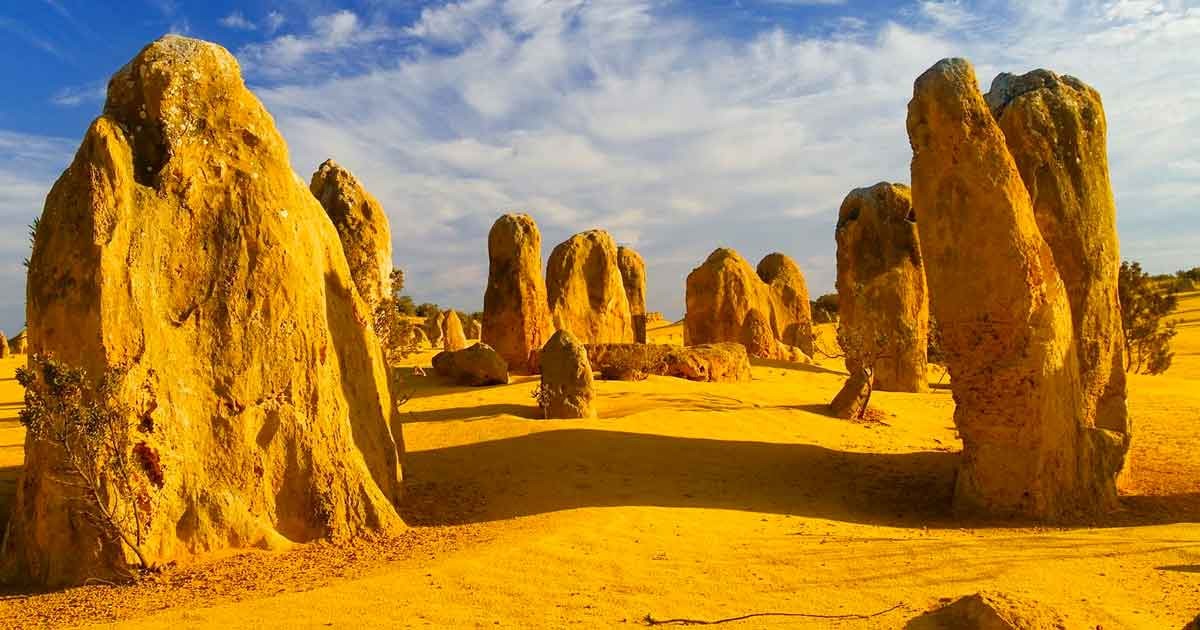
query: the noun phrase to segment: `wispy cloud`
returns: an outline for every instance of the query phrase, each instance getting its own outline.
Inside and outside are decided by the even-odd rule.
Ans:
[[[252,31],[257,29],[257,25],[245,17],[241,11],[235,10],[219,20],[220,25],[226,28],[237,30],[241,30]]]
[[[7,17],[0,16],[0,32],[6,32],[24,41],[31,46],[60,59],[66,60],[67,56],[53,43],[43,37],[25,24]]]
[[[84,85],[63,87],[51,97],[50,102],[55,105],[63,107],[75,107],[81,105],[102,102],[106,96],[106,84],[101,82]]]
[[[281,12],[272,10],[267,14],[264,20],[264,28],[269,35],[272,35],[280,29],[287,19],[285,17]]]

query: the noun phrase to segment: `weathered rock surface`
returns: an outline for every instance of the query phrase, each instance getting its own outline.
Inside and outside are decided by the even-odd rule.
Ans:
[[[781,253],[772,253],[764,257],[759,263],[756,269],[757,274],[763,282],[767,284],[773,301],[773,314],[772,325],[777,339],[785,344],[797,347],[810,356],[814,351],[813,340],[811,304],[806,282],[800,269],[792,259]],[[772,311],[764,311],[764,315],[771,315]]]
[[[536,374],[539,369],[538,353],[553,331],[550,317],[541,261],[541,237],[534,220],[525,214],[508,214],[500,217],[491,228],[488,239],[489,261],[489,277],[484,299],[484,311],[481,334],[481,340],[494,348],[505,360],[511,372],[518,374]]]
[[[618,262],[617,249],[612,237],[604,230],[590,230],[575,235],[554,248],[547,262],[546,287],[552,321],[556,329],[569,331],[583,343],[624,343],[634,341],[631,312]]]
[[[589,361],[595,371],[600,372],[602,378],[608,380],[642,380],[651,375],[674,377],[706,382],[745,382],[751,379],[751,368],[748,356],[742,344],[728,343],[682,347],[664,344],[633,344],[596,344],[587,346]]]
[[[851,372],[849,377],[830,404],[830,413],[837,418],[846,419],[853,419],[862,418],[868,406],[873,387],[874,376],[869,368],[859,367]]]
[[[455,351],[443,351],[432,358],[432,366],[438,375],[448,378],[461,385],[478,386],[505,384],[509,382],[508,368],[502,357],[487,344],[477,343],[467,348]]]
[[[400,496],[398,449],[389,428],[392,411],[386,368],[370,325],[371,313],[356,291],[338,234],[318,202],[290,167],[286,146],[261,103],[245,88],[234,56],[215,44],[168,35],[145,48],[110,81],[104,113],[91,124],[74,159],[50,191],[35,239],[28,272],[27,318],[30,346],[97,376],[118,364],[128,367],[122,397],[141,417],[130,438],[161,461],[161,484],[147,479],[138,497],[112,497],[116,501],[136,501],[143,507],[142,551],[153,564],[214,550],[353,536],[368,530],[398,530],[404,526],[392,504]],[[127,552],[102,536],[80,510],[79,490],[60,482],[61,450],[30,438],[3,551],[6,569],[20,579],[48,585],[73,584],[123,573]]]
[[[637,343],[647,343],[646,280],[645,263],[641,256],[632,248],[625,246],[619,246],[617,251],[618,263],[630,311],[634,336],[633,341]]]
[[[595,396],[592,370],[585,347],[568,330],[557,330],[540,352],[541,375],[540,403],[546,419],[596,418],[594,403]]]
[[[367,191],[349,171],[330,159],[322,163],[311,177],[310,190],[322,206],[337,230],[357,291],[372,310],[385,298],[391,295],[392,249],[389,221],[379,202]]]
[[[467,339],[462,326],[461,321],[457,314],[454,310],[446,310],[442,316],[442,348],[446,351],[457,351],[467,348]]]
[[[964,443],[963,460],[957,479],[955,502],[959,510],[1056,520],[1076,512],[1097,512],[1116,506],[1115,478],[1124,453],[1112,433],[1084,426],[1069,300],[1050,249],[1039,230],[1028,193],[999,128],[979,92],[974,70],[964,59],[946,59],[937,64],[916,80],[906,123],[914,154],[912,165],[913,194],[934,314],[939,323],[956,406],[954,419]]]
[[[720,248],[710,254],[706,261],[688,275],[686,283],[686,310],[684,326],[684,344],[689,345],[728,342],[740,342],[745,319],[752,309],[757,309],[770,319],[774,316],[775,309],[771,291],[745,259],[732,249]]]
[[[1130,435],[1124,366],[1123,330],[1117,287],[1120,261],[1115,208],[1107,160],[1105,112],[1098,92],[1075,78],[1040,69],[1021,76],[1000,74],[985,97],[1004,135],[1006,143],[1030,195],[1039,230],[1053,253],[1055,265],[1064,283],[1070,301],[1085,423],[1117,432],[1126,438]]]
[[[9,356],[11,351],[8,340],[2,332],[0,332],[0,358],[5,358]]]
[[[743,326],[739,341],[745,348],[750,357],[769,359],[780,358],[780,345],[765,315],[756,308],[752,308],[747,314],[743,321]]]
[[[1053,610],[1041,604],[999,592],[983,592],[964,597],[909,622],[905,627],[909,630],[1065,630],[1069,627],[1063,617]]]
[[[843,201],[835,234],[837,243],[837,285],[840,315],[839,336],[854,343],[843,343],[847,368],[852,374],[868,363],[874,370],[875,387],[883,391],[928,392],[927,359],[929,312],[925,274],[910,190],[902,184],[879,183],[871,187],[853,190]]]
[[[475,317],[470,317],[464,328],[467,339],[477,340],[480,339],[481,333],[481,326],[479,321]]]

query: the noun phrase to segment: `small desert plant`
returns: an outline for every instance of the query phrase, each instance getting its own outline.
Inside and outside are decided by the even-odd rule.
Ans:
[[[48,444],[60,451],[60,468],[56,481],[79,491],[80,511],[109,542],[117,542],[132,551],[142,569],[151,568],[142,549],[150,508],[151,486],[161,488],[164,481],[162,465],[156,451],[143,441],[133,444],[133,428],[137,421],[132,409],[118,397],[127,371],[119,367],[109,370],[93,382],[84,369],[69,366],[50,357],[35,354],[27,367],[17,369],[17,381],[25,388],[24,407],[18,417],[34,441]]]
[[[1170,343],[1177,333],[1174,322],[1163,322],[1164,318],[1177,306],[1177,298],[1173,285],[1160,283],[1143,271],[1139,263],[1124,261],[1121,266],[1118,281],[1118,290],[1125,336],[1125,367],[1128,372],[1151,374],[1161,374],[1169,368],[1174,355],[1170,348]]]
[[[543,412],[543,414],[547,414],[556,393],[553,388],[542,382],[534,389],[531,395]]]
[[[374,327],[384,355],[385,362],[390,366],[419,350],[417,337],[414,324],[406,318],[401,306],[404,277],[402,270],[396,269],[391,273],[392,295],[383,299],[376,307],[374,315]],[[411,304],[411,298],[407,301]]]

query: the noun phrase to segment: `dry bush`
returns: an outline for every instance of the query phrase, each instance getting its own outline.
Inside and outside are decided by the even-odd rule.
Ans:
[[[118,542],[135,554],[141,569],[151,568],[142,550],[144,529],[149,521],[150,493],[164,484],[164,472],[156,451],[144,441],[134,442],[135,412],[119,398],[126,369],[110,369],[94,382],[84,369],[70,366],[46,356],[33,355],[28,366],[17,369],[16,380],[25,388],[24,407],[18,415],[33,441],[48,444],[59,451],[60,470],[53,480],[78,491],[80,511],[108,542]]]
[[[1142,270],[1140,263],[1125,261],[1121,265],[1118,281],[1119,297],[1125,334],[1126,371],[1145,374],[1161,374],[1168,369],[1174,356],[1169,344],[1177,333],[1175,321],[1163,321],[1177,306],[1177,297],[1173,285],[1164,286]]]

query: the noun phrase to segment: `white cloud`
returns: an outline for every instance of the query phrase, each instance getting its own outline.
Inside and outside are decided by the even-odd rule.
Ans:
[[[257,29],[257,25],[245,17],[241,11],[235,10],[218,21],[223,26],[230,29],[251,31]]]
[[[366,24],[352,11],[342,10],[334,13],[317,16],[310,20],[311,33],[307,35],[286,34],[263,43],[248,45],[238,51],[238,55],[248,72],[269,76],[282,77],[294,74],[306,65],[321,61],[322,57],[389,38],[395,35],[392,28],[378,24]],[[278,24],[282,24],[281,15]]]

